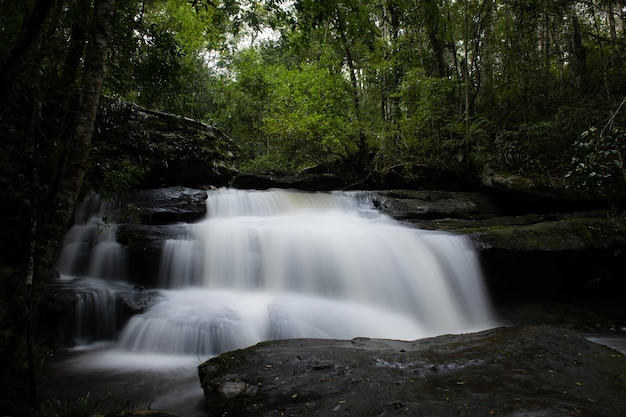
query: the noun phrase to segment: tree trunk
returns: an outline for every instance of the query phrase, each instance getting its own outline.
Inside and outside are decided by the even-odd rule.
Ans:
[[[385,157],[390,158],[395,162],[398,157],[398,151],[399,133],[397,128],[398,122],[401,118],[401,113],[400,98],[398,93],[403,75],[403,69],[396,58],[399,52],[398,41],[400,30],[400,17],[401,11],[396,1],[391,0],[383,2],[383,17],[382,21],[383,33],[383,44],[385,61],[392,62],[390,66],[381,77],[381,96],[380,100],[381,114],[381,119],[385,127],[385,147],[387,151]]]
[[[436,67],[436,75],[441,78],[446,77],[446,69],[444,57],[444,51],[440,37],[441,32],[440,27],[442,18],[440,10],[436,2],[431,0],[425,0],[424,5],[425,25],[429,41],[433,50]]]
[[[50,278],[61,247],[62,240],[70,223],[74,206],[78,198],[88,163],[88,156],[93,134],[96,115],[99,105],[103,82],[103,74],[106,51],[111,34],[110,22],[113,14],[114,0],[97,0],[94,6],[94,13],[91,28],[91,36],[84,62],[81,99],[77,118],[69,145],[66,163],[61,173],[59,183],[48,202],[44,202],[34,211],[43,213],[38,224],[34,250],[32,275],[28,274],[25,284],[28,305],[35,308],[45,286]],[[30,326],[30,317],[26,316],[26,326]]]
[[[572,34],[573,52],[575,76],[576,77],[575,82],[580,90],[585,90],[589,85],[589,80],[587,68],[587,52],[582,39],[582,35],[575,9],[573,7],[571,11],[572,27],[573,32]]]
[[[345,57],[349,72],[349,76],[352,87],[355,116],[358,126],[358,138],[357,145],[359,149],[358,161],[359,169],[363,169],[364,167],[368,151],[367,146],[367,139],[361,123],[361,106],[360,89],[358,81],[356,64],[355,63],[350,45],[346,36],[346,30],[343,16],[340,9],[336,7],[336,19],[337,27],[341,41],[343,45]]]
[[[607,20],[608,18],[610,32],[611,40],[615,42],[617,39],[617,35],[614,6],[615,8],[615,6],[613,1],[608,1],[607,4]]]
[[[94,15],[92,25],[92,35],[86,53],[84,66],[81,97],[77,119],[69,146],[67,159],[61,174],[59,183],[46,216],[43,220],[36,276],[39,280],[44,280],[49,275],[60,250],[61,241],[70,222],[74,206],[78,198],[88,163],[88,156],[103,84],[103,74],[106,51],[111,33],[110,21],[112,17],[114,5],[114,0],[97,0],[94,6]]]
[[[30,14],[25,17],[21,32],[17,39],[11,51],[0,67],[0,109],[4,106],[10,90],[18,74],[24,58],[30,49],[41,29],[46,18],[49,14],[56,0],[38,0],[35,4]]]

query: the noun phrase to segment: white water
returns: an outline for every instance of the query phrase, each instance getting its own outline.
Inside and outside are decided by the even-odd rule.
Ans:
[[[127,274],[127,249],[116,241],[117,226],[114,220],[115,207],[112,203],[101,200],[99,196],[92,195],[77,206],[75,224],[68,232],[64,239],[62,251],[57,262],[57,269],[61,276],[62,283],[76,290],[76,302],[71,325],[73,338],[78,344],[104,340],[113,340],[118,332],[117,324],[118,308],[118,292],[122,290],[128,291],[133,287],[125,281]]]
[[[143,314],[134,316],[120,335],[118,346],[125,351],[160,353],[212,355],[271,339],[312,337],[321,338],[352,338],[358,336],[403,339],[414,339],[438,334],[464,332],[492,327],[494,323],[475,253],[463,238],[442,233],[420,231],[404,226],[374,211],[364,194],[301,193],[286,191],[243,191],[222,189],[210,193],[207,203],[208,215],[204,221],[188,226],[188,237],[167,242],[164,249],[160,285],[166,288],[163,301]]]
[[[95,216],[84,225],[76,226],[68,235],[64,252],[59,263],[64,279],[71,280],[80,264],[89,278],[71,282],[85,291],[77,306],[76,328],[105,329],[98,332],[102,339],[116,339],[116,351],[146,355],[201,355],[205,357],[272,339],[313,337],[349,339],[355,337],[391,338],[409,340],[446,333],[459,333],[493,327],[495,323],[474,250],[464,238],[444,233],[424,231],[404,226],[374,210],[365,193],[304,193],[280,190],[268,191],[247,191],[222,189],[209,192],[206,220],[186,226],[186,234],[164,244],[159,283],[163,299],[144,313],[132,317],[119,334],[115,330],[115,295],[125,275],[124,250],[115,240],[115,229],[110,227],[103,232],[99,222],[103,215]],[[77,261],[89,253],[90,262]]]
[[[57,264],[57,268],[63,277],[86,276],[108,280],[124,280],[126,276],[127,255],[124,247],[116,241],[117,226],[114,220],[113,215],[115,208],[113,204],[101,200],[96,194],[88,198],[77,206],[75,224],[68,232],[64,239],[62,251]]]

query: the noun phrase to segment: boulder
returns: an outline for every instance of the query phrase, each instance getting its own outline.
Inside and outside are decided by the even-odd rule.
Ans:
[[[117,236],[118,242],[124,245],[128,251],[128,259],[129,277],[132,282],[145,286],[153,286],[158,281],[159,271],[165,243],[168,239],[175,239],[187,235],[187,229],[184,224],[156,225],[131,224],[120,225],[117,232]]]
[[[199,375],[208,406],[214,415],[263,416],[381,415],[476,416],[588,416],[619,417],[626,408],[626,357],[616,351],[590,341],[574,331],[553,327],[505,327],[471,334],[442,336],[414,341],[401,341],[359,338],[347,341],[308,339],[264,342],[249,348],[225,353],[199,366]]]
[[[118,227],[117,234],[118,241],[128,248],[130,276],[133,282],[149,286],[154,284],[158,276],[163,247],[166,240],[184,237],[187,232],[185,224],[198,221],[205,217],[207,209],[206,204],[207,194],[206,190],[183,187],[169,187],[153,189],[136,190],[124,198],[122,204],[129,213],[126,217],[125,222]]]

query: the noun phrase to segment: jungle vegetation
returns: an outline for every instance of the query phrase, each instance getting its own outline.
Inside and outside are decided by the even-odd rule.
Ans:
[[[543,184],[601,191],[625,185],[623,165],[626,82],[626,6],[622,0],[569,1],[467,0],[325,0],[117,0],[111,23],[111,40],[103,74],[103,95],[204,121],[221,128],[242,146],[242,168],[296,171],[309,166],[339,161],[359,174],[401,166],[408,174],[412,165],[433,164],[473,175],[487,169],[532,177]],[[84,54],[93,21],[85,18],[94,5],[88,1],[52,0],[12,0],[2,3],[2,110],[7,179],[14,171],[27,176],[10,155],[14,152],[32,160],[33,127],[50,137],[37,143],[47,149],[46,160],[55,159],[68,132],[81,85]],[[4,190],[27,189],[10,182]]]
[[[142,167],[128,162],[115,146],[99,147],[97,113],[106,97],[109,102],[127,102],[208,122],[230,135],[241,147],[241,168],[292,172],[316,165],[335,166],[358,177],[395,168],[410,176],[412,167],[429,165],[475,177],[488,170],[528,177],[542,186],[574,189],[601,195],[625,190],[626,178],[623,160],[626,150],[626,2],[617,0],[135,0],[5,0],[0,3],[0,212],[2,223],[0,306],[0,366],[3,373],[16,363],[14,353],[32,341],[28,331],[38,293],[49,277],[65,230],[84,183],[92,171],[105,152],[120,155],[116,164],[104,168],[121,176],[120,188],[129,187],[141,179]],[[29,356],[25,360],[32,369],[34,359]]]

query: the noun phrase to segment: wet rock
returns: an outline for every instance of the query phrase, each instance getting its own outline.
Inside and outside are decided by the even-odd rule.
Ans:
[[[169,239],[173,239],[182,238],[187,236],[187,228],[185,224],[156,225],[132,224],[123,224],[118,227],[117,236],[118,242],[127,247],[128,259],[128,271],[130,280],[135,283],[146,286],[154,286],[158,280],[165,242]]]
[[[626,405],[626,358],[616,351],[589,341],[575,332],[555,327],[504,327],[466,335],[448,335],[414,341],[400,341],[358,338],[350,341],[306,339],[265,342],[246,349],[225,353],[199,366],[199,374],[209,408],[214,415],[263,416],[291,415],[308,416],[335,415],[384,415],[388,413],[407,415],[451,416],[475,416],[479,415],[516,416],[527,415],[551,417],[571,415],[614,417],[622,416]]]
[[[444,191],[407,190],[373,191],[372,194],[375,204],[383,212],[399,220],[428,220],[445,218],[466,219],[479,219],[495,217],[500,211],[487,195],[477,193]]]
[[[626,248],[626,219],[608,211],[592,211],[588,212],[556,213],[547,215],[533,214],[517,216],[494,216],[487,218],[461,218],[462,214],[455,217],[433,219],[428,221],[412,220],[411,223],[422,228],[445,231],[470,236],[479,250],[498,249],[516,251],[543,251],[541,252],[596,250]]]
[[[134,220],[143,224],[167,224],[179,222],[192,222],[201,219],[206,213],[206,204],[207,194],[205,190],[182,187],[170,187],[168,188],[163,188],[139,190],[132,193],[125,199],[125,203],[130,205],[128,210],[135,210],[136,218],[132,218],[133,212],[129,213],[130,221]]]
[[[94,292],[108,291],[110,295],[110,306],[115,312],[111,318],[114,322],[114,328],[106,329],[104,333],[110,330],[111,334],[103,334],[103,330],[92,324],[81,337],[98,339],[104,337],[113,339],[116,331],[120,329],[129,318],[144,311],[160,299],[161,295],[157,290],[147,290],[142,287],[121,282],[111,282],[105,290],[100,283],[95,282],[88,278],[75,278],[71,280],[55,280],[49,284],[39,304],[37,313],[38,337],[49,346],[60,347],[73,346],[75,342],[73,333],[80,323],[87,319],[84,311],[77,315],[77,310],[80,300],[87,305],[87,300],[92,300]],[[88,309],[88,314],[94,312]]]
[[[614,298],[614,294],[622,293],[626,288],[623,272],[626,261],[626,218],[607,211],[560,213],[545,215],[504,216],[478,220],[454,219],[439,219],[427,222],[421,221],[415,222],[419,227],[446,231],[467,236],[478,250],[481,263],[492,295],[499,300],[546,297],[564,300],[569,299],[596,303],[602,299],[605,303]],[[626,316],[626,312],[619,315]]]
[[[593,297],[603,299],[613,294],[626,292],[626,281],[623,277],[623,266],[626,262],[626,217],[610,209],[576,210],[592,203],[586,200],[560,199],[554,196],[536,196],[523,204],[515,204],[499,195],[463,192],[436,191],[392,190],[371,192],[376,206],[383,212],[397,219],[422,229],[443,231],[466,236],[478,251],[492,295],[499,299],[538,297],[575,298],[588,301]]]

